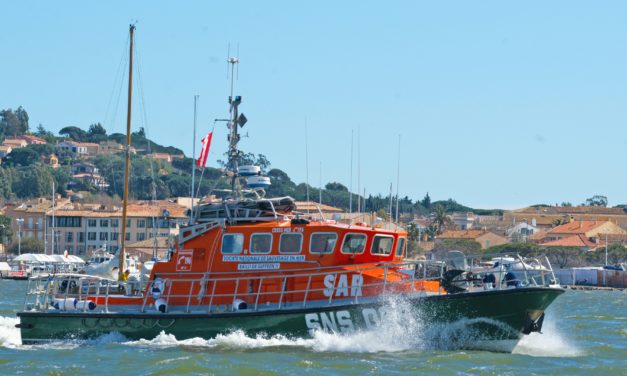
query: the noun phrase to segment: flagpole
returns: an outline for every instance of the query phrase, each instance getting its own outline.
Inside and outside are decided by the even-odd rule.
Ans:
[[[213,133],[215,128],[215,125],[206,137],[202,139],[202,144],[203,144],[200,157],[199,157],[197,165],[200,167],[202,164],[201,175],[199,180],[199,184],[196,190],[196,196],[200,197],[200,190],[205,169],[206,169],[206,162],[207,160]]]
[[[200,95],[194,95],[194,110],[193,133],[193,149],[192,154],[193,162],[195,162],[196,154],[195,150],[196,140],[196,133],[197,111],[197,100]],[[192,220],[194,216],[194,199],[195,177],[196,163],[192,163],[192,172],[191,195],[191,209],[189,222],[190,226],[192,224]]]

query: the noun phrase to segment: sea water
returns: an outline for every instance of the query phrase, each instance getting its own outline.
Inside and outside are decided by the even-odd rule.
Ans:
[[[27,282],[0,280],[0,375],[155,375],[204,374],[268,375],[291,374],[357,375],[372,374],[507,375],[627,375],[627,292],[613,291],[569,291],[559,297],[548,310],[542,333],[533,333],[522,340],[512,354],[462,350],[466,340],[462,327],[434,328],[423,325],[419,314],[401,301],[391,301],[383,323],[379,329],[348,334],[317,333],[311,338],[291,338],[283,336],[248,336],[239,330],[210,339],[196,338],[178,341],[174,336],[164,333],[152,338],[130,341],[118,333],[111,333],[92,340],[78,341],[61,341],[40,345],[22,345],[15,314],[21,307]]]

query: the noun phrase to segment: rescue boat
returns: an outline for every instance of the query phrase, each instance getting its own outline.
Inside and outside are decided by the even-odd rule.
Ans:
[[[23,310],[19,314],[22,343],[36,343],[69,338],[89,338],[116,331],[130,339],[153,338],[163,331],[180,339],[199,337],[208,338],[234,330],[241,330],[250,335],[262,333],[299,337],[313,335],[319,330],[343,333],[372,329],[390,320],[414,315],[430,326],[465,322],[472,337],[464,346],[510,351],[522,336],[541,329],[545,309],[564,290],[551,285],[555,279],[549,268],[520,274],[517,285],[509,285],[504,278],[461,277],[468,274],[463,270],[451,273],[452,265],[440,262],[407,260],[407,233],[380,228],[362,223],[346,224],[325,218],[321,213],[297,213],[292,197],[266,198],[264,192],[270,179],[249,179],[263,175],[258,168],[238,165],[238,128],[246,119],[237,112],[242,99],[230,93],[229,160],[225,175],[231,184],[231,195],[218,202],[211,202],[195,207],[190,213],[190,224],[180,230],[177,245],[167,259],[155,262],[146,280],[126,281],[76,274],[60,274],[31,279]],[[401,300],[405,310],[400,316],[389,313]],[[505,273],[505,270],[493,270],[489,273]]]

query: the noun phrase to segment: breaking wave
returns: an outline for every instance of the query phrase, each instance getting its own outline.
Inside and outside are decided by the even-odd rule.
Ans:
[[[127,341],[129,340],[118,332],[113,332],[105,334],[93,339],[87,340],[72,339],[64,340],[57,340],[47,343],[32,345],[23,345],[21,339],[20,329],[14,326],[21,321],[16,317],[6,317],[0,316],[0,347],[23,350],[52,349],[61,350],[72,349],[87,345],[100,345],[110,343],[118,343]]]
[[[553,318],[544,322],[543,326],[542,333],[532,333],[523,337],[512,353],[540,357],[576,357],[585,355],[584,351],[576,347],[570,339],[559,331]]]
[[[0,316],[0,346],[4,347],[13,348],[17,347],[21,345],[21,339],[20,330],[14,326],[20,322],[19,318],[15,317],[6,317]]]

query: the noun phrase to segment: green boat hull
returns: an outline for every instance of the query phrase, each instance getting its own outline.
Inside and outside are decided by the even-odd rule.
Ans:
[[[390,297],[366,304],[351,304],[301,309],[290,309],[259,311],[245,310],[234,312],[204,314],[150,313],[108,313],[53,311],[42,312],[30,311],[19,312],[21,335],[24,344],[63,339],[86,339],[112,332],[118,332],[132,340],[153,338],[162,332],[174,335],[179,340],[199,337],[210,338],[240,329],[250,335],[262,333],[269,335],[280,334],[292,337],[308,337],[318,330],[346,333],[383,326],[391,321],[419,320],[429,328],[434,328],[438,331],[458,326],[467,340],[464,346],[491,341],[507,341],[514,344],[526,333],[541,329],[544,309],[565,290],[557,288],[539,288],[535,287],[400,299]],[[455,331],[444,331],[449,336],[456,336]]]

